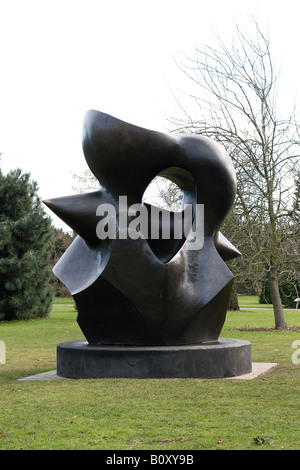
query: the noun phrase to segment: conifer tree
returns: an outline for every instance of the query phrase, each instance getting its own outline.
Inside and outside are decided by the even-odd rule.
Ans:
[[[23,173],[19,168],[5,175],[0,171],[0,320],[27,319],[47,316],[50,309],[52,298],[50,259],[53,251],[51,220],[45,213],[37,193],[37,184],[30,180],[30,174]]]

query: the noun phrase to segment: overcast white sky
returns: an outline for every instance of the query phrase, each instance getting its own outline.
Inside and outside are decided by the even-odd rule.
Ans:
[[[278,63],[282,62],[289,98],[295,94],[297,101],[297,86],[299,89],[299,18],[300,8],[299,0],[262,0],[258,1],[228,0],[104,0],[0,0],[0,150],[3,154],[0,163],[3,173],[18,167],[29,172],[39,185],[39,193],[42,199],[74,194],[72,174],[86,168],[81,146],[81,134],[82,122],[86,109],[96,109],[137,125],[162,131],[168,131],[168,116],[172,115],[175,105],[171,91],[184,91],[189,86],[173,60],[184,54],[190,55],[197,43],[200,47],[212,42],[211,28],[216,28],[223,39],[231,40],[233,20],[246,25],[249,15],[254,15],[262,27],[269,26],[271,39]],[[60,227],[58,220],[54,217],[54,223]]]

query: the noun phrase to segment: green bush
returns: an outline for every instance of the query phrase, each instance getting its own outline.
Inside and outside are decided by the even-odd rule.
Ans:
[[[279,290],[282,303],[284,307],[289,308],[294,308],[295,304],[294,300],[298,297],[297,291],[300,292],[300,286],[297,282],[289,281],[287,282],[281,282],[279,286]],[[264,284],[263,284],[259,298],[259,303],[263,304],[267,303],[268,304],[272,304],[271,294],[269,284],[266,280]]]
[[[37,183],[30,181],[30,174],[23,174],[18,168],[4,176],[0,169],[0,312],[0,320],[28,319],[47,316],[51,306],[52,298],[52,289],[49,282],[51,277],[50,261],[53,249],[51,219],[46,216],[40,200],[37,195]]]

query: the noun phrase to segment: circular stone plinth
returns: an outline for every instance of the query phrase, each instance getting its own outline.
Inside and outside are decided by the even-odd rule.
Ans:
[[[58,344],[57,349],[57,374],[62,377],[69,378],[173,378],[217,378],[234,377],[252,372],[251,351],[251,342],[234,339],[220,339],[215,342],[196,345],[174,346],[152,346],[147,347],[117,346],[91,346],[85,341],[75,341]]]

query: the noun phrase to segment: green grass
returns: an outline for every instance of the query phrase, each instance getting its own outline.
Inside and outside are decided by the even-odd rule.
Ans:
[[[56,368],[56,345],[60,342],[83,338],[76,321],[77,311],[71,306],[54,303],[49,319],[0,323],[0,339],[6,342],[6,364],[0,365],[0,449],[10,450],[25,449],[58,449],[155,450],[238,449],[243,450],[300,449],[299,419],[300,415],[300,365],[293,365],[291,358],[293,341],[300,340],[300,331],[242,331],[238,330],[256,327],[272,327],[274,323],[273,314],[270,310],[242,310],[238,312],[229,312],[221,336],[250,340],[252,344],[252,358],[254,362],[277,362],[277,366],[268,373],[253,380],[225,380],[172,379],[154,380],[120,379],[33,381],[19,382],[18,378],[42,372]],[[289,326],[300,326],[300,310],[285,312]]]
[[[240,308],[264,308],[272,308],[272,305],[268,304],[261,304],[260,305],[258,296],[252,296],[242,295],[238,295],[238,299]]]
[[[73,298],[71,297],[55,297],[53,303],[56,304],[74,304]]]

